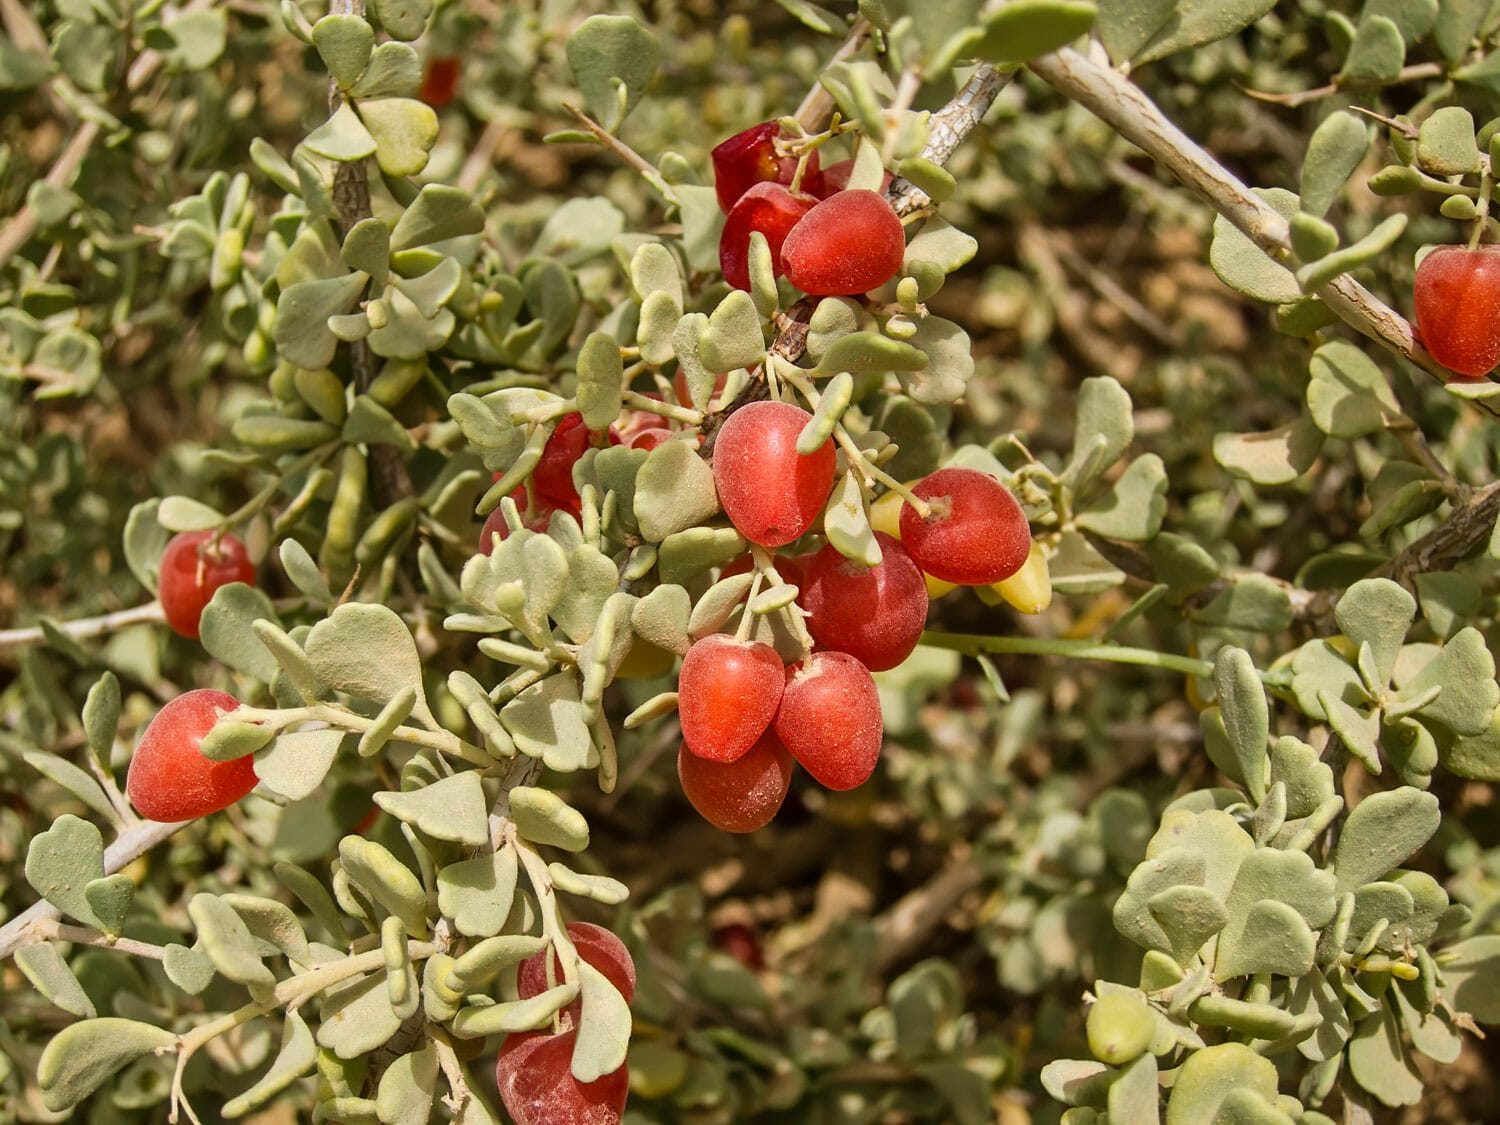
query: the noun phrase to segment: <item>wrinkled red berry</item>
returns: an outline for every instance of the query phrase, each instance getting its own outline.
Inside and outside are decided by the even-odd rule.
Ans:
[[[855,658],[842,652],[815,652],[802,664],[787,668],[787,682],[774,724],[775,732],[790,753],[820,784],[835,790],[848,790],[865,782],[875,770],[882,744],[883,721],[877,688],[868,669]]]
[[[1031,545],[1030,528],[1024,512],[1012,494],[992,477],[972,469],[949,468],[935,472],[913,486],[913,494],[929,503],[930,513],[924,520],[910,504],[903,504],[900,517],[901,540],[912,559],[923,572],[943,580],[964,585],[987,585],[1008,578],[1025,564]]]
[[[253,755],[217,763],[205,757],[198,751],[202,739],[216,723],[221,712],[233,711],[241,705],[235,697],[216,690],[198,689],[184,693],[165,704],[148,725],[137,746],[128,769],[126,788],[132,805],[145,818],[160,822],[191,820],[227,808],[251,792],[257,783]]]
[[[580,958],[606,977],[628,1003],[634,996],[636,976],[633,960],[623,942],[610,930],[590,923],[570,922],[566,928]],[[530,999],[547,989],[546,953],[539,953],[523,961],[518,971],[517,988],[521,999]],[[561,963],[553,951],[553,984],[561,983],[564,978]]]
[[[905,251],[905,236],[901,221],[885,196],[872,191],[857,189],[835,193],[817,204],[794,226],[782,245],[782,259],[788,281],[808,295],[859,295],[874,289],[895,277],[901,267]]]
[[[1429,252],[1417,268],[1414,285],[1416,324],[1422,343],[1439,363],[1466,379],[1483,379],[1500,361],[1500,246],[1484,246],[1472,251],[1463,246],[1441,246]]]
[[[509,1034],[500,1048],[496,1068],[496,1082],[502,1102],[515,1125],[619,1125],[629,1091],[628,1066],[622,1065],[619,1069],[595,1081],[583,1084],[571,1075],[571,1061],[577,1035],[576,1028],[553,1034],[536,1031]]]
[[[799,600],[810,615],[806,625],[820,646],[852,655],[873,672],[897,667],[914,651],[925,624],[929,601],[924,576],[897,539],[880,531],[874,534],[883,554],[879,565],[867,568],[843,556],[831,546],[825,546],[811,560]]]
[[[695,755],[718,762],[732,762],[748,752],[770,725],[780,701],[784,683],[783,664],[773,648],[763,643],[740,641],[724,634],[713,634],[696,641],[685,654],[679,676],[679,715],[684,741]]]
[[[794,768],[792,758],[772,731],[767,730],[750,750],[732,762],[711,761],[689,751],[685,744],[679,751],[677,767],[680,784],[690,803],[709,822],[723,831],[734,833],[748,833],[761,828],[772,820],[784,801]]]
[[[215,544],[213,530],[181,532],[170,540],[162,558],[158,582],[159,596],[166,621],[173,630],[190,639],[199,638],[199,622],[204,608],[218,589],[233,582],[255,583],[256,567],[250,562],[244,542],[231,535],[221,535]]]
[[[748,190],[735,205],[726,219],[720,241],[720,264],[725,280],[738,289],[749,291],[749,246],[752,233],[758,230],[766,237],[770,251],[773,274],[783,275],[782,247],[790,232],[817,202],[816,197],[805,193],[795,193],[777,183],[760,183]]]
[[[799,538],[815,524],[831,492],[837,458],[831,438],[808,456],[796,452],[797,438],[812,415],[788,402],[758,401],[736,410],[720,428],[714,444],[713,473],[720,501],[732,524],[751,542],[768,547],[780,546]]]
[[[721,209],[727,213],[750,188],[761,182],[774,182],[789,186],[797,173],[798,157],[777,155],[774,143],[780,129],[779,122],[771,121],[752,127],[722,142],[712,150],[711,157],[715,174],[715,186]],[[809,155],[801,186],[805,190],[816,195],[820,191],[822,182],[817,152]]]

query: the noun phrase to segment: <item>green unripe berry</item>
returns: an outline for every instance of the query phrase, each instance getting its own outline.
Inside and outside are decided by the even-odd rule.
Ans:
[[[1086,1033],[1090,1049],[1097,1059],[1111,1065],[1125,1065],[1146,1051],[1155,1033],[1155,1020],[1143,996],[1136,992],[1108,993],[1100,998],[1089,1011],[1086,1021]]]

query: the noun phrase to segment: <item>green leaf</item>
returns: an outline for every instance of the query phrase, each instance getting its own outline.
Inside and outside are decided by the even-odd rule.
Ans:
[[[582,1006],[571,1065],[573,1079],[585,1083],[592,1082],[618,1069],[625,1061],[632,1023],[630,1009],[622,995],[602,972],[580,958],[578,965]]]
[[[46,58],[22,49],[8,37],[0,38],[0,90],[15,91],[28,90],[41,84],[48,76],[50,68]]]
[[[1225,1043],[1203,1048],[1191,1053],[1179,1069],[1169,1097],[1165,1117],[1165,1125],[1199,1125],[1214,1121],[1222,1103],[1234,1091],[1243,1090],[1257,1094],[1270,1103],[1277,1097],[1277,1071],[1272,1062],[1242,1043]]]
[[[1244,649],[1226,645],[1216,656],[1214,674],[1218,702],[1225,729],[1243,780],[1253,801],[1258,803],[1264,799],[1269,782],[1269,757],[1267,751],[1269,732],[1269,712],[1264,691],[1251,658]]]
[[[369,278],[361,271],[355,271],[340,277],[300,281],[283,290],[278,299],[275,326],[273,333],[279,355],[299,367],[311,370],[327,368],[332,361],[339,341],[328,325],[328,318],[348,312],[355,306]]]
[[[1444,177],[1479,173],[1483,162],[1477,142],[1474,119],[1468,110],[1459,106],[1444,106],[1434,111],[1420,126],[1417,141],[1417,162],[1422,169],[1434,175]]]
[[[881,563],[881,550],[870,525],[862,491],[855,472],[851,471],[841,476],[831,493],[823,515],[824,533],[831,545],[843,556],[864,566],[873,567]]]
[[[438,726],[428,706],[423,688],[421,659],[411,634],[398,614],[382,604],[346,603],[314,626],[306,638],[305,649],[310,666],[331,689],[383,704],[408,686],[417,694],[412,714],[431,729]]]
[[[945,274],[952,273],[972,260],[978,252],[978,240],[935,214],[922,223],[908,243],[904,254],[902,272],[909,276],[919,262],[926,262],[936,266]]]
[[[903,389],[915,402],[932,405],[952,402],[964,394],[975,367],[969,335],[957,324],[940,316],[930,315],[918,322],[917,329],[906,341],[925,359],[923,365],[917,369],[900,366],[895,368]]]
[[[669,536],[707,522],[720,508],[711,468],[690,444],[682,441],[667,441],[651,450],[637,475],[632,508],[642,535],[648,542],[661,542]]]
[[[1131,398],[1119,382],[1109,375],[1085,379],[1078,390],[1073,438],[1073,456],[1063,475],[1077,488],[1082,488],[1120,458],[1133,438],[1134,430]]]
[[[453,1035],[459,1038],[483,1038],[494,1034],[526,1030],[543,1026],[559,1011],[575,999],[579,990],[576,984],[562,983],[529,999],[498,1003],[482,1007],[474,1006],[463,1008],[451,1023]]]
[[[1346,818],[1331,860],[1337,882],[1336,894],[1354,891],[1366,883],[1385,875],[1422,847],[1437,830],[1442,817],[1436,796],[1410,787],[1368,795]]]
[[[312,33],[314,45],[336,84],[346,90],[353,86],[365,69],[373,50],[374,32],[369,23],[360,16],[348,14],[331,14],[320,18],[313,27]]]
[[[1289,627],[1293,619],[1293,611],[1287,590],[1266,575],[1248,574],[1240,577],[1204,607],[1193,614],[1193,619],[1201,624],[1230,629],[1240,629],[1263,633],[1278,633]]]
[[[1377,1014],[1364,1019],[1356,1028],[1348,1049],[1349,1071],[1356,1082],[1386,1106],[1418,1105],[1424,1090],[1423,1078],[1403,1043],[1395,1008],[1386,1005]]]
[[[1060,48],[1090,31],[1096,16],[1096,4],[1080,0],[1011,0],[986,17],[983,35],[965,51],[995,64],[1018,64]]]
[[[489,840],[487,803],[478,771],[466,770],[419,789],[377,792],[374,797],[375,804],[392,816],[436,839],[447,840],[474,847],[484,846]]]
[[[49,829],[33,837],[27,849],[24,868],[26,879],[36,891],[61,912],[89,925],[99,925],[85,894],[85,886],[105,876],[103,838],[99,829],[90,822],[66,813],[56,819]]]
[[[1456,1011],[1469,1014],[1482,1023],[1500,1023],[1500,935],[1486,934],[1468,938],[1451,945],[1438,956],[1443,983],[1443,994]]]
[[[619,345],[613,337],[603,332],[593,332],[586,339],[577,357],[577,400],[586,428],[593,430],[604,430],[615,421],[621,409],[624,365]]]
[[[396,1014],[389,997],[385,972],[378,972],[329,989],[321,1005],[321,1018],[316,1035],[317,1043],[341,1059],[356,1059],[382,1046],[399,1030],[403,1019]]]
[[[533,757],[540,757],[549,768],[565,772],[598,767],[599,752],[593,743],[580,697],[578,681],[575,674],[564,672],[546,678],[527,688],[501,709],[500,719],[522,752]]]
[[[1096,593],[1120,584],[1125,580],[1125,573],[1110,562],[1077,530],[1069,529],[1062,532],[1056,553],[1048,559],[1048,569],[1054,591],[1063,594],[1081,594]]]
[[[1419,709],[1417,716],[1441,723],[1458,735],[1477,736],[1488,730],[1500,699],[1500,685],[1496,684],[1494,658],[1483,635],[1471,626],[1460,631],[1428,662],[1412,677],[1401,676],[1399,699],[1415,699],[1435,686],[1442,690],[1437,698]]]
[[[279,620],[270,599],[258,588],[237,582],[218,588],[200,617],[200,636],[203,647],[212,656],[237,671],[269,684],[277,672],[278,663],[254,633],[254,623],[262,620],[279,625]]]
[[[1366,122],[1351,111],[1338,110],[1325,117],[1310,137],[1301,172],[1301,208],[1304,213],[1316,216],[1325,215],[1345,183],[1363,158],[1369,144],[1369,134]]]
[[[1079,513],[1075,522],[1079,527],[1105,537],[1132,542],[1144,542],[1152,538],[1160,528],[1166,511],[1168,480],[1161,457],[1149,452],[1133,460],[1106,495],[1094,501]]]
[[[573,871],[561,863],[553,862],[548,865],[549,874],[556,889],[564,893],[588,898],[608,906],[619,905],[629,897],[629,889],[622,883],[608,876],[583,874]]]
[[[376,1098],[377,1113],[382,1125],[427,1125],[433,1107],[439,1070],[436,1052],[429,1046],[402,1056],[394,1061],[381,1077]]]
[[[1361,20],[1337,78],[1341,83],[1350,85],[1365,84],[1379,85],[1396,81],[1405,60],[1406,45],[1396,24],[1383,15]]]
[[[426,29],[433,5],[431,0],[371,0],[370,7],[380,26],[394,39],[410,42],[420,37]]]
[[[498,852],[446,865],[439,870],[437,877],[440,912],[453,919],[457,930],[468,937],[496,934],[504,925],[511,911],[517,880],[518,866],[515,848],[503,847]]]
[[[1306,293],[1311,293],[1332,281],[1337,277],[1379,257],[1391,248],[1405,231],[1407,216],[1400,213],[1386,217],[1376,228],[1353,244],[1301,267],[1296,273],[1296,279]]]
[[[359,117],[375,144],[373,151],[381,171],[390,177],[414,176],[425,168],[429,153],[438,136],[438,120],[435,111],[424,103],[412,98],[381,98],[358,102]]]
[[[1486,0],[1445,0],[1436,5],[1437,12],[1433,29],[1435,41],[1447,62],[1457,65],[1467,56],[1491,6]]]
[[[298,801],[309,797],[322,783],[333,763],[347,732],[339,729],[315,729],[281,733],[265,750],[258,754],[255,765],[256,776],[270,790],[288,801]]]
[[[1226,925],[1228,916],[1221,901],[1205,887],[1190,885],[1177,885],[1163,889],[1150,897],[1146,904],[1151,916],[1167,938],[1169,952],[1179,965],[1190,964],[1199,949]]]
[[[1323,448],[1324,435],[1306,415],[1299,414],[1296,420],[1273,430],[1257,433],[1220,433],[1214,436],[1213,456],[1220,465],[1233,475],[1263,486],[1274,486],[1292,483],[1312,466]]]
[[[659,57],[659,49],[655,38],[647,28],[630,16],[596,14],[583,21],[569,37],[566,46],[566,59],[590,114],[608,130],[615,130],[638,101],[655,75]]]
[[[90,881],[84,888],[84,897],[104,932],[112,936],[120,936],[134,896],[135,885],[128,875],[118,873]]]
[[[449,980],[464,991],[471,991],[484,986],[504,969],[544,952],[550,947],[550,940],[544,936],[506,934],[488,938],[471,946],[453,963]]]
[[[170,68],[177,71],[191,71],[204,69],[212,65],[223,53],[227,42],[228,26],[227,14],[222,8],[183,11],[162,25],[172,40],[170,46],[164,51]]]
[[[73,1107],[94,1092],[119,1070],[137,1059],[154,1052],[163,1052],[174,1045],[177,1038],[172,1032],[133,1020],[118,1018],[89,1019],[65,1027],[47,1042],[37,1066],[37,1079],[46,1108],[56,1113]]]
[[[211,959],[217,971],[227,978],[241,984],[265,987],[274,985],[276,978],[263,962],[261,947],[238,913],[220,897],[207,893],[198,893],[188,903],[188,912],[196,928],[203,952]]]
[[[212,982],[216,971],[213,963],[203,952],[175,943],[164,946],[163,967],[169,979],[178,987],[190,995],[198,995]]]
[[[235,1119],[265,1105],[300,1078],[313,1070],[317,1060],[317,1044],[306,1022],[297,1010],[287,1010],[284,1021],[280,1049],[271,1066],[254,1085],[225,1104],[223,1111],[225,1118]]]
[[[470,193],[454,187],[438,184],[423,185],[416,197],[403,213],[392,230],[390,238],[391,249],[397,252],[482,232],[485,218]]]
[[[1284,304],[1298,300],[1303,296],[1303,289],[1286,266],[1270,257],[1226,218],[1221,215],[1214,222],[1209,258],[1213,270],[1226,285],[1247,296],[1269,303]],[[1252,192],[1288,221],[1300,210],[1300,202],[1294,193],[1281,188],[1256,189]]]
[[[346,163],[364,160],[376,152],[377,142],[350,103],[342,102],[328,119],[303,141],[303,146],[315,154],[329,160]]]
[[[708,370],[721,373],[754,366],[765,358],[766,348],[759,314],[750,295],[740,290],[733,290],[722,299],[710,315],[708,325],[700,340],[700,357]]]
[[[391,914],[401,920],[407,931],[413,938],[426,935],[426,893],[417,877],[388,850],[378,843],[350,835],[343,838],[339,846],[340,861],[349,878],[368,893]]]
[[[412,47],[402,42],[385,42],[375,46],[364,72],[350,92],[356,99],[417,96],[422,80],[422,65],[420,57]]]
[[[46,1000],[66,1012],[84,1019],[93,1019],[97,1014],[95,1007],[53,942],[39,941],[21,945],[14,953],[14,962],[26,978]]]
[[[625,216],[609,199],[597,196],[567,200],[551,212],[537,239],[533,252],[536,256],[550,258],[565,266],[574,267],[606,252],[625,227]]]
[[[588,825],[583,815],[564,802],[559,796],[551,791],[529,786],[520,786],[510,791],[511,817],[519,833],[525,838],[535,843],[559,847],[569,851],[581,851],[587,848],[589,837]]]
[[[71,793],[89,808],[108,820],[116,820],[119,815],[100,785],[88,772],[64,758],[41,751],[34,751],[23,754],[23,760],[50,780]],[[112,739],[113,728],[109,731]]]

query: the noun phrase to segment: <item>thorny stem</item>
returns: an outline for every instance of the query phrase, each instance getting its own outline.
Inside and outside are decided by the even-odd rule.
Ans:
[[[925,631],[919,643],[931,647],[955,651],[969,655],[1034,655],[1105,661],[1122,664],[1152,667],[1201,678],[1211,677],[1215,671],[1213,662],[1191,657],[1089,640],[1051,639],[1020,636],[995,636]],[[1287,682],[1284,674],[1257,670],[1257,675],[1266,686],[1279,687]]]
[[[1146,93],[1114,69],[1095,62],[1068,48],[1029,62],[1030,69],[1066,97],[1087,108],[1127,140],[1136,145],[1197,194],[1277,262],[1291,258],[1289,223],[1190,137],[1170,122]],[[1417,341],[1411,324],[1347,273],[1318,288],[1316,294],[1346,324],[1425,371],[1438,382],[1446,384],[1451,374]],[[1474,400],[1478,408],[1500,418],[1500,408],[1483,400]]]

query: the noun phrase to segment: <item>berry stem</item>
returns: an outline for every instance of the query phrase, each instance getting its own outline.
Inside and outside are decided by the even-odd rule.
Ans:
[[[752,576],[751,584],[746,595],[743,614],[737,628],[735,639],[740,642],[744,642],[748,640],[754,617],[749,608],[754,601],[761,587],[765,573],[759,565],[759,556],[756,556],[757,564]],[[763,550],[755,545],[752,549],[757,552]]]
[[[1491,171],[1487,168],[1482,174],[1477,203],[1477,213],[1467,246],[1470,251],[1477,250],[1488,221],[1489,210],[1494,184]]]
[[[801,646],[803,661],[811,654],[815,643],[806,626],[805,613],[795,601],[781,609]],[[763,573],[769,576],[775,584],[783,584],[784,580],[774,566],[774,554],[758,545],[752,545],[752,554],[758,575]],[[746,620],[751,615],[747,611]]]

